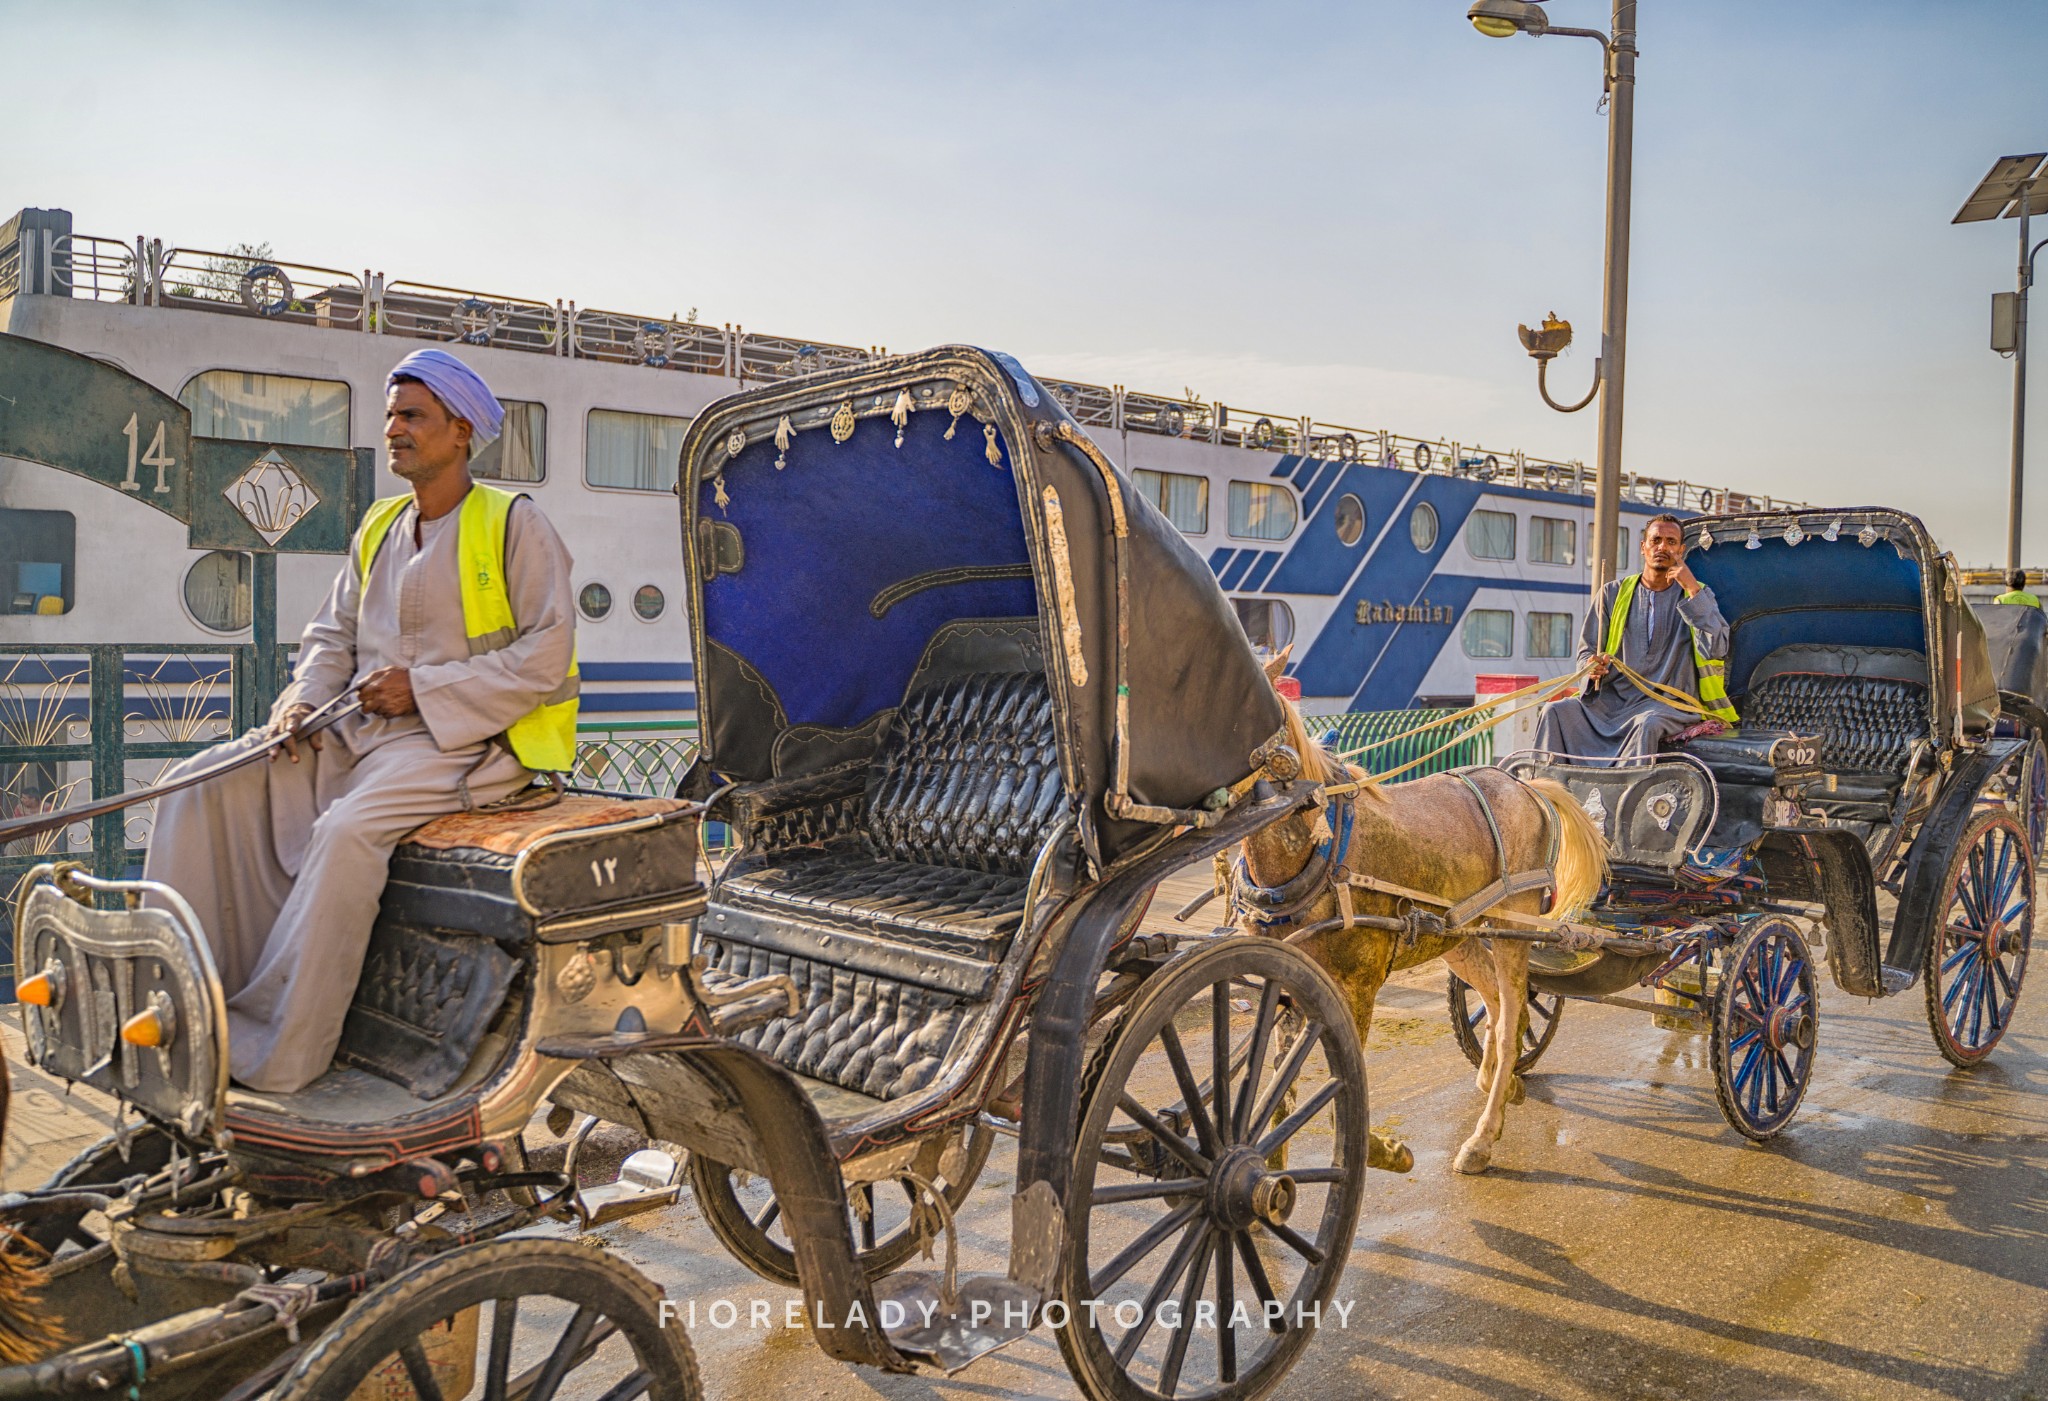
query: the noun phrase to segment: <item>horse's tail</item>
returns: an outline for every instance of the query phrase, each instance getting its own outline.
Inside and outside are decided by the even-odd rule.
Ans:
[[[40,1304],[36,1294],[40,1260],[34,1253],[36,1247],[25,1242],[11,1227],[0,1227],[0,1363],[20,1363],[38,1360],[56,1349],[65,1339],[61,1326]],[[8,1095],[8,1083],[4,1060],[0,1060],[0,1138],[4,1138]]]
[[[1598,894],[1607,879],[1608,867],[1605,841],[1600,829],[1564,785],[1551,778],[1528,779],[1529,787],[1547,800],[1560,826],[1559,852],[1555,867],[1555,893],[1552,905],[1553,916],[1569,919],[1578,917]]]

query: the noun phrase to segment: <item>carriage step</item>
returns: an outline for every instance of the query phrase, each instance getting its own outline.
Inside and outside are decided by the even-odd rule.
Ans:
[[[1887,965],[1882,967],[1881,974],[1882,985],[1886,995],[1897,993],[1911,987],[1917,979],[1917,973],[1913,970],[1897,968]]]
[[[902,1271],[875,1282],[873,1288],[881,1324],[894,1348],[908,1357],[931,1364],[949,1376],[958,1373],[973,1362],[1028,1335],[1042,1297],[1037,1289],[999,1274],[960,1275],[951,1309],[941,1304],[942,1274],[932,1271]]]
[[[680,1196],[682,1175],[678,1159],[659,1149],[644,1149],[627,1156],[615,1181],[579,1191],[573,1199],[574,1208],[585,1229],[675,1204]]]

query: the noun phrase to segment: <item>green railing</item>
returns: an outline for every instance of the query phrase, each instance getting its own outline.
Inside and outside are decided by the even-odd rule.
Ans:
[[[672,797],[683,774],[700,749],[695,721],[643,721],[639,722],[584,722],[577,725],[577,759],[574,780],[579,784],[650,796]]]
[[[1462,741],[1393,780],[1400,782],[1465,766],[1491,764],[1494,754],[1492,729],[1473,731],[1483,717],[1472,717],[1449,726],[1441,726],[1358,755],[1354,761],[1376,774],[1386,773],[1462,736]],[[1418,709],[1401,711],[1363,712],[1304,717],[1311,738],[1318,738],[1335,731],[1334,748],[1343,753],[1400,734],[1422,724],[1457,713],[1450,709]]]

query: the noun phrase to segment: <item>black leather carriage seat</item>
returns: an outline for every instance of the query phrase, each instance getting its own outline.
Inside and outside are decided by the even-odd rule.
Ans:
[[[1838,779],[1832,793],[1809,792],[1825,804],[1881,805],[1888,803],[1902,782],[1911,745],[1931,733],[1925,656],[1919,652],[1895,648],[1798,646],[1777,649],[1756,666],[1746,694],[1736,702],[1742,724],[1732,733],[1693,739],[1680,748],[1705,762],[1723,784],[1769,785],[1775,777],[1768,758],[1772,743],[1788,733],[1819,738],[1822,768]]]
[[[740,1038],[800,1074],[884,1101],[928,1086],[954,1051],[983,1022],[997,974],[1021,927],[1031,865],[1065,807],[1049,689],[1038,671],[957,676],[912,693],[898,710],[870,763],[778,785],[771,782],[742,819],[751,849],[721,876],[700,930],[713,967],[737,977],[788,972],[805,998],[805,1013],[742,1033]]]

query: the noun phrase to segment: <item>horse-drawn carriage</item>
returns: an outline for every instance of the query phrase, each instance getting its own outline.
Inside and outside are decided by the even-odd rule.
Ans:
[[[2048,815],[2039,609],[2001,608],[1995,648],[1962,593],[1959,572],[1911,515],[1871,509],[1732,514],[1687,522],[1688,564],[1714,592],[1733,632],[1725,676],[1742,721],[1732,731],[1689,739],[1647,761],[1591,761],[1531,751],[1505,756],[1505,769],[1560,780],[1605,832],[1613,874],[1580,933],[1533,950],[1520,1065],[1532,1066],[1555,1035],[1563,1002],[1577,997],[1651,1010],[1666,1025],[1708,1034],[1719,1105],[1731,1126],[1755,1140],[1773,1136],[1791,1119],[1810,1081],[1817,1041],[1817,960],[1804,929],[1824,926],[1827,971],[1843,992],[1876,999],[1921,985],[1936,1049],[1958,1067],[1983,1061],[2008,1028],[2031,944],[2035,868]],[[1487,1013],[1455,977],[1450,990],[1454,1028],[1476,1061]]]
[[[577,1112],[689,1150],[688,1180],[716,1235],[759,1273],[800,1285],[813,1335],[831,1356],[892,1370],[955,1369],[1045,1323],[1088,1396],[1256,1395],[1297,1359],[1342,1275],[1361,1199],[1367,1107],[1358,1033],[1331,979],[1295,947],[1243,935],[1139,932],[1155,884],[1317,800],[1281,736],[1284,711],[1204,564],[1026,372],[1005,356],[947,349],[739,394],[696,419],[683,450],[680,489],[703,753],[673,800],[593,793],[433,822],[400,846],[335,1067],[300,1093],[263,1095],[228,1084],[224,998],[201,932],[173,889],[45,866],[28,882],[16,915],[31,1056],[46,1072],[105,1091],[143,1122],[82,1156],[45,1188],[0,1200],[46,1312],[70,1330],[70,1347],[0,1372],[0,1397],[90,1395],[335,1401],[368,1393],[425,1397],[694,1396],[689,1346],[647,1282],[617,1259],[565,1240],[506,1239],[558,1213],[597,1221],[675,1201],[683,1170],[655,1150],[606,1189],[527,1167],[521,1133],[549,1101],[560,1132]],[[958,1274],[950,1227],[1000,1129],[1018,1137],[1007,1268]],[[729,823],[741,846],[707,881],[697,845],[704,820]],[[940,1235],[941,1270],[896,1270]]]

